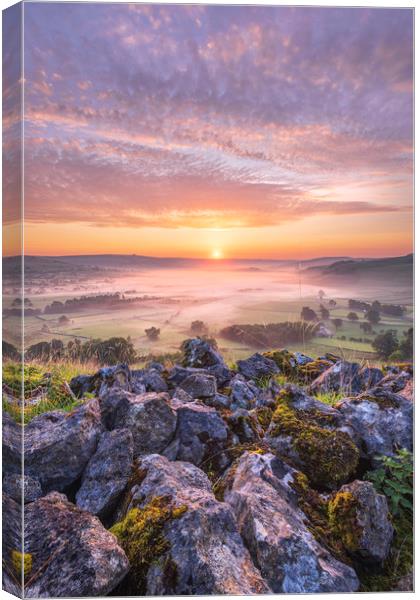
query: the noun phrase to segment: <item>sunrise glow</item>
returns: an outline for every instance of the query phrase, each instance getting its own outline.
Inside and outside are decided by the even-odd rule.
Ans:
[[[412,12],[404,9],[330,9],[244,6],[142,5],[67,3],[65,19],[61,3],[25,4],[25,250],[26,254],[129,253],[209,258],[235,257],[300,258],[323,255],[381,256],[411,252],[412,246],[413,143],[412,136]],[[4,205],[5,224],[17,221],[15,197]],[[13,127],[13,115],[6,115],[5,127]],[[5,83],[14,76],[5,68]],[[14,158],[13,151],[7,151],[5,161]],[[103,49],[112,48],[112,61]]]

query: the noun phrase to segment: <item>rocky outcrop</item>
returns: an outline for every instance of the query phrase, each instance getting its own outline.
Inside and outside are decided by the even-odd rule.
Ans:
[[[120,364],[112,367],[104,367],[92,376],[88,375],[81,375],[74,378],[70,381],[70,388],[77,397],[81,397],[86,393],[94,393],[100,396],[104,394],[111,389],[116,389],[131,390],[131,373],[127,364]]]
[[[113,427],[130,429],[134,442],[134,456],[163,451],[173,438],[177,423],[177,414],[170,404],[168,395],[164,393],[149,393],[137,395],[127,393],[120,397],[114,409]]]
[[[213,470],[219,471],[227,466],[230,460],[226,452],[229,442],[229,429],[215,408],[207,406],[198,402],[181,405],[176,409],[178,420],[174,441],[165,449],[164,454],[173,460],[184,460],[200,466],[206,471]]]
[[[357,555],[365,561],[376,562],[382,562],[388,555],[394,531],[390,521],[388,506],[385,496],[377,493],[371,482],[354,480],[351,484],[343,486],[329,502],[328,513],[331,524],[340,537],[344,545],[349,552]]]
[[[180,387],[194,399],[204,399],[213,398],[217,393],[217,385],[216,378],[212,375],[196,373],[188,376],[180,383]]]
[[[46,496],[27,505],[25,512],[25,553],[32,557],[30,570],[25,581],[25,596],[37,598],[42,597],[88,597],[106,595],[114,589],[126,574],[129,568],[127,557],[118,544],[116,538],[103,527],[98,518],[93,516],[71,504],[63,494],[52,492]]]
[[[271,376],[280,373],[280,371],[277,365],[273,360],[257,353],[247,359],[238,361],[237,364],[239,372],[248,380],[258,380],[262,378]]]
[[[130,477],[133,459],[133,438],[131,432],[127,429],[116,429],[110,432],[104,432],[100,437],[97,450],[90,460],[83,474],[81,486],[76,495],[76,503],[78,507],[102,518],[107,517],[115,507],[120,496],[124,490]]]
[[[348,432],[337,429],[341,422],[341,416],[338,411],[311,398],[294,386],[288,386],[279,397],[278,405],[272,416],[270,425],[265,436],[265,440],[274,453],[305,473],[314,486],[321,489],[334,489],[346,482],[356,470],[359,460],[359,451]]]
[[[17,473],[8,473],[3,479],[3,492],[19,503],[23,502],[26,503],[32,502],[42,496],[42,490],[41,485],[38,479],[30,476]]]
[[[212,492],[210,482],[202,471],[188,462],[170,462],[161,456],[151,455],[138,462],[141,482],[130,491],[130,502],[127,507],[127,516],[113,528],[134,564],[129,580],[126,584],[132,593],[150,595],[180,595],[247,594],[265,593],[270,591],[253,564],[238,532],[232,512],[226,504],[216,501]],[[141,539],[144,534],[143,522],[147,519],[151,542],[148,546],[148,558],[139,564],[141,545],[134,547],[136,539]],[[134,528],[138,536],[130,536]]]
[[[338,361],[329,368],[320,374],[318,378],[311,384],[310,389],[311,393],[327,393],[336,392],[351,394],[357,394],[376,384],[383,378],[383,374],[379,369],[371,368],[361,368],[358,363],[352,363],[344,361]]]
[[[362,456],[371,460],[383,455],[392,455],[397,447],[412,449],[413,421],[413,403],[401,395],[395,394],[380,386],[372,389],[353,398],[345,398],[336,406],[343,418],[342,429],[348,432],[358,445]]]
[[[54,490],[63,491],[81,476],[88,462],[95,451],[102,428],[99,406],[97,399],[92,399],[69,413],[62,411],[49,412],[36,417],[25,427],[24,446],[25,474],[38,479],[42,487],[44,493]]]
[[[241,534],[252,556],[253,560],[274,593],[299,593],[344,592],[356,591],[359,585],[357,576],[353,569],[337,560],[317,542],[305,525],[305,516],[298,507],[296,495],[290,485],[296,472],[271,454],[264,455],[245,453],[235,467],[231,482],[224,496],[235,514]]]

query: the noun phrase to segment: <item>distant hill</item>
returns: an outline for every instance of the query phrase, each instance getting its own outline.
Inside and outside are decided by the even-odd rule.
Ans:
[[[413,276],[413,254],[403,256],[373,259],[359,259],[341,260],[326,266],[312,266],[304,270],[304,273],[309,279],[329,283],[353,283],[365,281],[369,283],[378,282],[387,282],[391,285],[405,285],[412,284]]]

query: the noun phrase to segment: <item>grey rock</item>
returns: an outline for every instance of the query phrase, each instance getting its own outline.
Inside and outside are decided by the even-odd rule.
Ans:
[[[361,369],[359,373],[361,379],[362,389],[366,390],[377,385],[384,377],[383,373],[380,369],[372,367],[366,367]]]
[[[178,422],[175,440],[177,460],[189,461],[196,465],[207,466],[211,465],[218,469],[225,468],[230,461],[224,451],[228,445],[229,439],[229,431],[227,425],[214,408],[206,406],[198,402],[194,402],[180,406],[177,410]]]
[[[237,438],[239,443],[244,444],[258,442],[264,437],[264,430],[260,425],[255,415],[243,409],[237,409],[234,413],[227,417],[227,422],[230,429]]]
[[[225,493],[225,501],[232,507],[242,536],[256,565],[274,593],[298,593],[349,592],[358,590],[359,583],[356,574],[352,568],[338,561],[324,548],[318,543],[305,525],[306,518],[297,505],[297,498],[290,485],[296,472],[271,454],[263,455],[244,453],[236,466],[228,488]]]
[[[357,363],[352,363],[345,361],[339,361],[318,376],[311,384],[310,389],[311,393],[319,393],[338,392],[356,394],[361,392],[365,387],[365,382],[360,373],[360,365]]]
[[[180,383],[180,387],[194,399],[202,399],[214,397],[217,392],[217,386],[215,377],[211,375],[199,374],[190,375]]]
[[[131,491],[132,505],[144,506],[157,497],[166,497],[176,506],[186,509],[182,516],[165,524],[163,534],[169,546],[167,551],[155,560],[147,574],[147,584],[146,595],[188,595],[239,594],[244,595],[260,593],[266,593],[270,591],[252,562],[250,556],[241,539],[231,509],[225,504],[215,500],[209,480],[201,470],[187,462],[170,462],[160,455],[150,455],[139,461],[139,466],[146,475],[142,482]],[[169,578],[167,564],[172,564],[175,575]]]
[[[153,392],[159,393],[168,391],[168,386],[165,380],[162,376],[162,370],[150,367],[146,369],[132,371],[132,380],[131,385],[132,391],[136,393]]]
[[[41,485],[38,479],[30,476],[17,473],[9,473],[3,479],[3,491],[15,501],[21,503],[21,502],[28,503],[34,501],[42,496],[42,490]]]
[[[184,354],[184,366],[198,368],[206,368],[218,365],[226,366],[224,360],[221,354],[208,342],[200,338],[193,338],[183,342],[182,346],[182,350]]]
[[[141,454],[160,452],[167,446],[172,439],[176,430],[177,418],[175,410],[171,407],[168,394],[147,393],[140,395],[126,394],[123,400],[119,402],[115,413],[114,428],[126,428],[130,430],[133,436],[134,444],[134,456]]]
[[[336,405],[343,418],[342,430],[347,431],[358,445],[362,456],[373,461],[379,456],[384,455],[390,456],[394,454],[396,448],[403,448],[412,449],[413,427],[413,403],[404,397],[378,386],[353,398],[346,398]]]
[[[17,423],[7,412],[3,410],[2,419],[2,465],[3,473],[21,473],[22,467],[22,459],[23,429],[20,423]]]
[[[173,405],[175,401],[177,402],[184,403],[193,402],[194,398],[184,390],[180,387],[177,387],[174,391],[172,397],[172,403]]]
[[[23,596],[23,591],[21,583],[21,573],[16,571],[16,567],[13,560],[13,552],[23,552],[22,517],[22,504],[17,502],[13,499],[3,492],[2,499],[2,569],[3,589],[16,596],[22,598]]]
[[[206,368],[183,367],[185,366],[175,365],[169,372],[167,381],[170,386],[175,387],[180,385],[185,379],[191,375],[202,375],[206,376],[211,375],[215,377],[218,386],[222,387],[230,381],[232,375],[229,369],[224,365],[217,364]]]
[[[280,373],[278,366],[272,359],[265,357],[258,353],[257,353],[247,359],[238,361],[237,364],[239,372],[247,379],[257,380],[258,379]]]
[[[314,362],[314,359],[302,353],[298,352],[294,352],[294,354],[296,361],[299,366],[303,366],[311,362]]]
[[[133,459],[133,438],[131,432],[127,429],[116,429],[110,432],[105,432],[101,435],[96,452],[91,458],[83,474],[81,486],[76,495],[76,503],[78,507],[102,518],[107,517],[115,507],[120,496],[124,490],[130,477]]]
[[[258,398],[260,394],[260,390],[253,381],[246,381],[243,376],[237,375],[231,380],[230,384],[232,401],[232,409],[240,408],[248,410],[255,408]]]
[[[80,477],[89,460],[96,450],[97,443],[102,430],[99,406],[97,399],[92,399],[69,413],[62,411],[48,412],[36,417],[25,427],[24,451],[25,467],[25,474],[38,479],[45,493],[53,490],[62,491]]]
[[[356,480],[351,483],[342,487],[338,493],[350,493],[355,500],[355,504],[350,523],[346,526],[351,527],[352,547],[348,548],[350,552],[356,554],[365,561],[382,563],[388,555],[393,536],[394,530],[390,522],[388,505],[385,496],[377,493],[372,483],[365,481]],[[343,527],[343,520],[338,513],[338,527]],[[345,543],[346,536],[342,536]],[[334,504],[334,498],[331,503]]]
[[[69,385],[73,392],[77,397],[81,397],[85,393],[93,393],[98,395],[102,395],[112,388],[119,388],[125,390],[131,390],[131,374],[127,364],[120,364],[115,366],[101,368],[98,372],[91,376],[85,375],[78,376],[72,379]]]
[[[128,559],[117,543],[116,538],[104,528],[97,517],[79,509],[67,500],[65,496],[56,492],[52,492],[46,496],[27,505],[25,509],[25,552],[31,554],[33,559],[32,570],[33,575],[25,590],[25,597],[88,597],[108,595],[125,575],[129,568]]]

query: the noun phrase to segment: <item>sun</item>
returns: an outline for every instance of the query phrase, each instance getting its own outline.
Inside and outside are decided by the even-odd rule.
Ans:
[[[222,254],[221,250],[217,249],[213,249],[211,254],[211,258],[217,260],[217,259],[221,259],[223,257]]]

